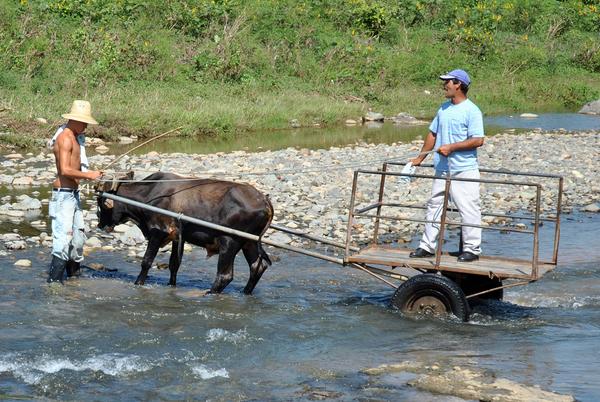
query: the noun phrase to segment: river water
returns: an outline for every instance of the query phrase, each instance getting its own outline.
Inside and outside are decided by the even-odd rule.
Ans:
[[[293,130],[281,130],[258,132],[246,135],[218,138],[209,138],[201,139],[172,135],[165,139],[153,142],[139,149],[136,153],[146,153],[152,151],[170,153],[175,152],[203,154],[239,150],[249,151],[274,150],[290,147],[314,149],[328,148],[332,146],[343,146],[356,143],[380,143],[409,142],[414,139],[421,138],[427,133],[428,124],[411,126],[372,122],[368,124],[346,127],[312,128],[305,128]],[[563,129],[571,131],[600,130],[600,116],[588,115],[573,113],[544,113],[535,118],[521,118],[517,116],[491,116],[484,119],[486,135],[492,135],[509,130],[516,132],[539,128],[546,130],[556,130]],[[118,146],[113,149],[116,154],[123,152],[122,146]]]
[[[558,269],[534,284],[507,290],[505,300],[477,307],[469,323],[413,320],[403,317],[387,305],[393,289],[360,272],[310,258],[268,249],[279,260],[267,271],[252,297],[240,294],[249,272],[241,257],[236,263],[236,277],[222,295],[201,297],[201,290],[210,287],[215,273],[216,258],[206,260],[204,250],[196,249],[185,255],[176,288],[167,287],[168,271],[153,269],[145,287],[132,285],[140,265],[119,252],[95,252],[86,259],[119,270],[113,273],[85,270],[81,278],[68,281],[65,286],[49,286],[44,283],[49,250],[31,249],[0,258],[0,399],[122,400],[157,399],[266,400],[315,399],[314,395],[326,395],[339,400],[430,400],[437,396],[406,386],[407,378],[391,375],[372,377],[361,373],[361,369],[407,360],[446,367],[470,367],[491,372],[496,376],[574,396],[581,400],[596,400],[600,395],[600,354],[595,352],[600,346],[600,252],[598,248],[600,215],[565,215]],[[529,251],[529,244],[505,234],[489,233],[485,238],[484,249],[489,255],[508,252],[517,257]],[[15,258],[29,258],[34,262],[31,268],[13,267]],[[551,227],[546,227],[544,238],[551,238]],[[462,400],[452,396],[440,400]],[[167,262],[167,254],[157,257]]]
[[[451,369],[456,366],[471,368],[514,381],[573,396],[585,402],[600,398],[600,293],[600,214],[574,214],[564,215],[558,268],[534,284],[505,290],[505,300],[477,306],[468,323],[406,319],[388,306],[393,289],[363,273],[307,257],[266,248],[275,261],[250,297],[240,293],[249,272],[242,258],[237,258],[235,279],[222,295],[201,296],[214,280],[217,258],[206,259],[204,250],[195,248],[184,256],[176,288],[167,287],[168,271],[152,269],[146,287],[133,286],[140,264],[122,252],[97,251],[88,256],[85,263],[101,263],[117,272],[101,272],[85,269],[81,278],[67,281],[65,287],[45,285],[49,249],[34,248],[0,257],[0,400],[171,400],[194,399],[221,400],[362,400],[461,401],[459,397],[434,395],[406,384],[415,375],[406,373],[369,376],[361,371],[378,365],[409,361]],[[485,232],[483,250],[487,255],[527,256],[530,252],[530,242],[512,234]],[[542,254],[551,249],[552,226],[543,226]],[[19,230],[23,234],[37,234],[29,225],[3,225],[1,231]],[[14,261],[23,258],[32,260],[32,268],[14,267]],[[168,262],[168,254],[160,254],[157,262]]]

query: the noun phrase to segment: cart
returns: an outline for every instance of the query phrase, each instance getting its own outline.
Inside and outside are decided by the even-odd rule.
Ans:
[[[354,173],[348,219],[346,240],[342,242],[274,224],[269,228],[336,248],[343,254],[342,258],[317,251],[290,245],[152,206],[106,192],[99,193],[98,196],[126,203],[189,222],[273,246],[363,271],[394,288],[391,305],[407,315],[443,317],[453,315],[463,321],[468,321],[472,303],[480,298],[503,299],[503,289],[527,284],[536,281],[556,267],[560,235],[560,219],[564,180],[562,176],[549,174],[517,172],[502,170],[480,169],[483,178],[475,179],[446,178],[445,191],[440,220],[435,222],[413,217],[389,214],[389,210],[425,210],[425,206],[399,202],[389,202],[386,198],[386,186],[391,178],[420,179],[431,180],[439,178],[432,174],[409,174],[393,170],[406,164],[397,162],[385,162],[380,170],[356,170]],[[482,218],[487,216],[499,219],[527,221],[532,228],[522,224],[518,227],[502,225],[468,225],[449,219],[449,214],[452,210],[449,194],[452,181],[467,181],[478,182],[484,185],[502,187],[509,191],[517,186],[532,189],[531,206],[533,210],[526,213],[502,214],[482,211]],[[515,232],[531,236],[532,254],[531,259],[518,259],[488,256],[481,256],[477,262],[457,262],[456,253],[444,251],[444,237],[449,227],[458,228],[463,226],[479,227],[484,230]],[[409,258],[411,249],[395,244],[386,244],[381,240],[380,229],[383,221],[406,221],[440,224],[439,239],[435,255],[429,258]],[[359,188],[359,181],[362,177],[379,179],[378,198],[367,205],[357,209],[357,195]],[[554,224],[554,230],[552,254],[549,260],[541,260],[539,254],[540,232],[541,224]],[[358,244],[353,240],[354,224],[361,219],[374,220],[373,231],[369,244]],[[546,209],[550,208],[554,213],[542,214],[542,183],[549,188],[556,188],[555,196],[545,202]],[[433,169],[432,165],[423,164],[423,168]],[[490,176],[502,178],[486,178]]]

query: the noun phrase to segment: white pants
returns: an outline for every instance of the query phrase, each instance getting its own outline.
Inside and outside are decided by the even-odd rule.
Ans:
[[[461,217],[462,223],[469,224],[481,225],[480,196],[480,182],[451,181],[450,190],[450,195],[451,199],[457,207]],[[427,204],[427,209],[426,220],[438,222],[436,223],[426,223],[425,227],[425,231],[420,242],[419,247],[429,252],[434,253],[436,249],[443,206],[446,172],[435,172],[441,179],[434,179],[431,196]],[[478,255],[482,252],[480,248],[481,242],[481,228],[462,226],[463,251]],[[480,179],[479,171],[475,169],[452,174],[452,178]]]

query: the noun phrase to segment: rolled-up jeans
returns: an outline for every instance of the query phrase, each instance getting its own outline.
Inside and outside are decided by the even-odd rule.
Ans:
[[[66,261],[71,260],[77,262],[83,261],[83,248],[86,238],[84,231],[84,223],[80,200],[78,191],[57,191],[56,189],[52,191],[52,197],[49,206],[49,215],[52,220],[52,235],[53,239],[52,248],[52,255]]]

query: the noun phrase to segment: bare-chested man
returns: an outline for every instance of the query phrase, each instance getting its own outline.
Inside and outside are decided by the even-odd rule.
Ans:
[[[95,180],[102,176],[102,171],[87,171],[87,159],[84,148],[85,140],[83,133],[88,124],[98,124],[91,114],[91,107],[89,102],[80,100],[74,100],[70,113],[61,116],[69,120],[67,124],[60,127],[50,142],[56,160],[57,176],[53,183],[52,197],[49,206],[49,214],[52,220],[53,245],[52,250],[52,261],[47,282],[62,282],[65,268],[69,277],[78,274],[80,263],[83,259],[83,247],[85,240],[83,215],[80,202],[78,186],[81,179]]]

